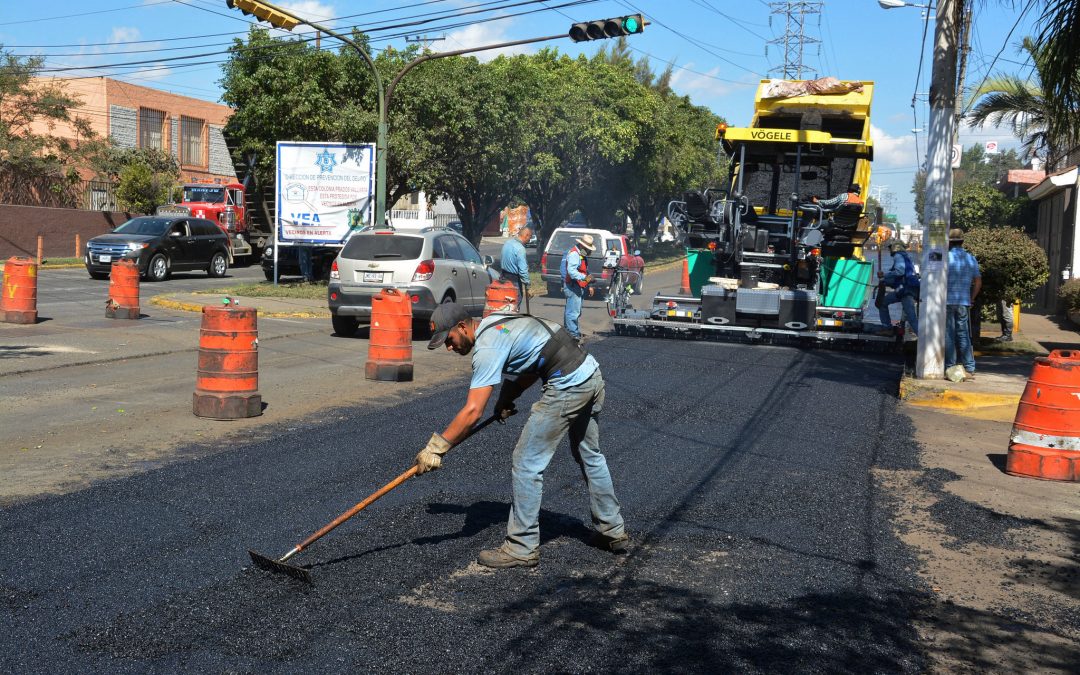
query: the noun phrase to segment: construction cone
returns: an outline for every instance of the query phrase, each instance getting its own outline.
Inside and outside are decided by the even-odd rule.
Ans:
[[[681,295],[691,295],[691,294],[688,259],[684,259],[684,263],[680,288],[679,293]]]
[[[1054,350],[1046,357],[1037,358],[1017,410],[1006,462],[1006,472],[1012,475],[1049,480],[1080,482],[1080,350]]]

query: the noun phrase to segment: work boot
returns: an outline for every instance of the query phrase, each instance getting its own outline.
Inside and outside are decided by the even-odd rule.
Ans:
[[[621,554],[626,552],[629,544],[629,536],[624,533],[621,535],[614,537],[597,532],[595,532],[590,542],[594,546],[613,553]]]
[[[517,567],[535,567],[538,563],[538,555],[530,558],[524,559],[515,557],[506,552],[501,548],[482,550],[478,555],[477,562],[486,567],[498,569]]]

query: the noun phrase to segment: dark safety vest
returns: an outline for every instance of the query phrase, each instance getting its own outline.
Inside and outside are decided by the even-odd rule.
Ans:
[[[568,262],[568,254],[578,249],[575,245],[564,254],[563,266],[566,271],[564,274],[564,283],[569,286],[575,283],[584,288],[588,286],[588,282],[584,280],[579,281],[572,278],[569,273]],[[585,255],[581,255],[579,250],[580,262],[578,266],[578,270],[582,275],[587,275],[588,271],[587,258]]]
[[[549,339],[542,348],[534,372],[540,376],[545,383],[553,376],[564,375],[574,372],[585,360],[587,354],[567,331],[561,326],[554,331],[543,319],[529,315],[513,315],[503,318],[503,323],[519,319],[532,319],[537,321],[549,332]],[[496,323],[492,323],[477,332],[474,337],[474,343],[484,333]]]

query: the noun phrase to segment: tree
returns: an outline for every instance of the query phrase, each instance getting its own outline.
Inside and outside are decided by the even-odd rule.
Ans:
[[[1018,229],[1006,228],[974,228],[966,234],[964,246],[978,259],[982,276],[982,289],[980,296],[983,305],[991,305],[1002,300],[1011,302],[1017,299],[1029,299],[1049,278],[1049,265],[1045,251],[1034,240]]]
[[[125,210],[145,214],[153,214],[158,206],[169,203],[177,184],[180,169],[174,158],[163,152],[140,150],[128,153],[118,153],[126,158],[126,163],[118,164],[119,170],[116,176],[118,183],[116,194],[118,205]]]
[[[957,226],[965,229],[980,228],[1008,227],[1013,225],[1022,205],[1018,200],[1010,200],[997,190],[985,184],[976,182],[967,182],[956,187],[953,192],[951,219]]]
[[[1035,67],[1033,80],[1013,75],[1002,75],[988,78],[972,96],[979,101],[968,116],[970,122],[981,127],[987,122],[996,126],[1006,123],[1010,125],[1014,134],[1022,140],[1024,155],[1042,157],[1049,169],[1055,169],[1069,148],[1063,146],[1067,133],[1061,130],[1062,122],[1055,119],[1055,113],[1048,92],[1051,88],[1046,71],[1047,57],[1046,48],[1038,46],[1030,37],[1025,37],[1021,47],[1030,57]]]
[[[1039,66],[1040,78],[1045,87],[1044,92],[1047,105],[1047,128],[1055,138],[1070,140],[1080,138],[1080,95],[1080,3],[1075,0],[1043,0],[1043,10],[1038,23],[1040,32],[1034,43],[1040,46],[1041,62]]]
[[[85,118],[76,115],[74,111],[81,103],[77,97],[65,93],[61,83],[33,79],[43,64],[43,57],[19,57],[0,48],[0,202],[55,206],[73,206],[77,198],[78,168],[103,147]],[[51,134],[57,125],[69,125],[74,133],[74,139]],[[47,129],[43,133],[36,130],[42,122]]]

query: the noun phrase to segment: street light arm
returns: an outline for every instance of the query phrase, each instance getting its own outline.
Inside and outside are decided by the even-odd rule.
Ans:
[[[401,71],[397,73],[388,86],[385,97],[387,106],[389,106],[398,83],[405,74],[422,63],[432,60],[447,57],[456,56],[483,51],[565,38],[565,34],[556,35],[526,39],[458,50],[425,54],[417,58],[405,65]]]

